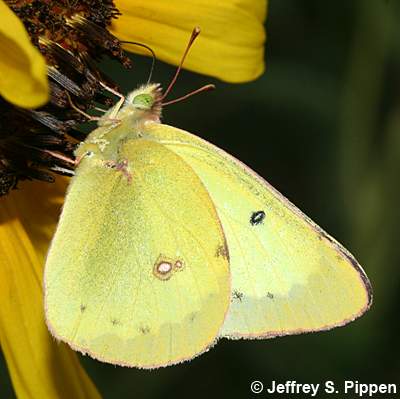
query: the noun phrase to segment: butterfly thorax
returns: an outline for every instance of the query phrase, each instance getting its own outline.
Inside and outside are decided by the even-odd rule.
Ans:
[[[120,147],[126,140],[140,138],[142,129],[145,124],[151,122],[160,122],[161,112],[161,89],[159,84],[149,84],[140,87],[129,94],[126,98],[123,104],[117,104],[108,110],[101,118],[98,123],[98,128],[88,135],[84,142],[81,143],[75,152],[76,158],[82,158],[88,156],[96,160],[117,161]]]

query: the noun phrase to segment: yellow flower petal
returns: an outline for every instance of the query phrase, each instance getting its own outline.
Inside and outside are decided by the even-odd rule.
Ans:
[[[16,206],[15,196],[26,195],[21,191],[15,191],[0,201],[0,335],[0,343],[6,359],[16,394],[18,398],[75,398],[82,399],[100,397],[96,389],[80,365],[75,353],[64,345],[56,342],[50,335],[45,325],[42,295],[42,266],[37,257],[35,251],[25,230],[19,219],[19,210]]]
[[[55,183],[51,184],[45,184],[39,181],[27,181],[19,184],[19,190],[12,192],[14,204],[18,210],[18,217],[31,241],[39,260],[41,264],[44,264],[49,244],[55,231],[69,180],[69,178],[58,176]]]
[[[266,16],[267,0],[191,0],[153,0],[149,1],[135,0],[115,0],[116,5],[123,14],[112,24],[112,32],[120,39],[140,42],[148,45],[153,48],[158,58],[169,63],[177,64],[180,60],[193,28],[199,26],[202,32],[190,52],[185,65],[187,69],[217,77],[228,82],[242,82],[257,78],[264,70],[264,51],[265,33],[263,25]],[[125,45],[128,50],[141,53],[137,46]]]
[[[10,102],[22,107],[33,108],[43,105],[48,101],[49,95],[45,61],[38,50],[31,43],[29,37],[22,23],[18,18],[8,7],[2,0],[0,1],[0,95]]]

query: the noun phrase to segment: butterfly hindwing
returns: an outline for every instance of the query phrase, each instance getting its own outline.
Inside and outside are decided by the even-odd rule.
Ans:
[[[45,277],[46,318],[50,329],[56,337],[69,343],[72,347],[101,360],[117,364],[149,368],[168,365],[190,358],[207,349],[215,340],[224,320],[230,302],[230,279],[225,239],[214,205],[201,181],[188,165],[172,151],[154,141],[138,140],[126,140],[120,150],[121,159],[127,160],[126,170],[119,170],[92,157],[83,159],[70,186],[57,231],[47,258]]]

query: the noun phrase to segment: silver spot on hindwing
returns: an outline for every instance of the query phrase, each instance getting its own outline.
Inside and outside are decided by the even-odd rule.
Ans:
[[[166,280],[170,279],[172,275],[176,272],[183,270],[185,267],[185,262],[181,259],[173,259],[160,255],[155,263],[153,267],[153,273],[158,279],[162,280]]]

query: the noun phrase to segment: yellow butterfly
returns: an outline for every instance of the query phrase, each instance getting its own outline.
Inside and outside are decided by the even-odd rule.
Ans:
[[[78,350],[100,360],[119,365],[152,368],[174,364],[194,357],[207,350],[220,338],[265,338],[328,329],[346,324],[363,314],[371,306],[372,292],[367,276],[352,255],[252,170],[222,150],[189,133],[159,122],[163,97],[159,85],[147,84],[134,91],[112,108],[101,119],[98,126],[77,149],[76,156],[80,161],[70,185],[58,227],[48,254],[45,271],[45,300],[47,324],[53,335]]]

